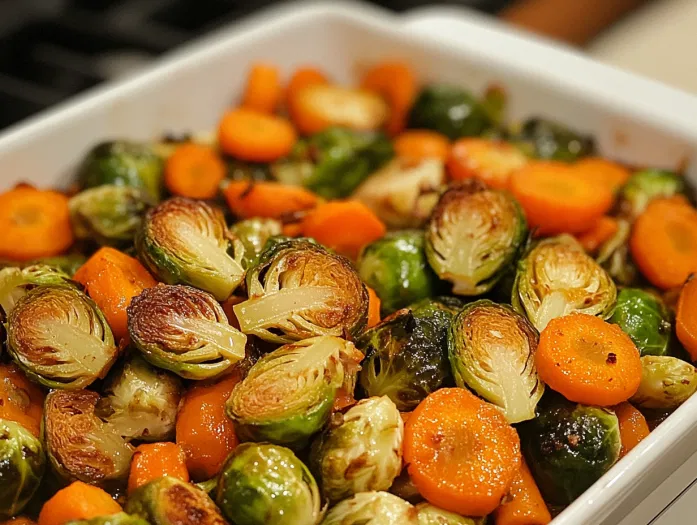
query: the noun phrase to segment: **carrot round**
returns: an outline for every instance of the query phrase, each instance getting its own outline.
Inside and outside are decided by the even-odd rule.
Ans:
[[[311,192],[301,187],[272,182],[230,181],[224,185],[223,192],[229,207],[234,214],[241,218],[263,217],[270,218],[279,218],[285,215],[310,209],[316,206],[319,198]]]
[[[117,513],[122,511],[121,506],[106,492],[100,488],[78,481],[76,481],[55,493],[43,506],[38,518],[38,525],[64,525],[70,521],[88,519]]]
[[[221,149],[226,153],[234,157],[245,161],[260,162],[272,162],[290,153],[297,139],[295,131],[289,122],[282,118],[245,108],[237,108],[226,113],[219,124],[218,139]]]
[[[601,216],[589,230],[576,235],[576,237],[580,243],[587,252],[592,254],[596,253],[601,246],[607,241],[611,239],[617,232],[619,227],[617,220],[609,216]]]
[[[189,475],[186,465],[186,457],[181,446],[171,442],[144,443],[137,447],[132,457],[127,488],[129,494],[139,487],[155,479],[165,476],[172,476],[187,482],[189,481]]]
[[[643,414],[629,403],[625,402],[613,407],[619,422],[620,437],[622,446],[620,456],[623,457],[642,441],[650,432],[647,422]]]
[[[296,70],[292,76],[286,88],[286,99],[288,106],[292,105],[295,95],[302,89],[308,86],[319,84],[328,84],[329,82],[326,76],[320,71],[311,67],[303,67]]]
[[[410,477],[421,495],[434,505],[463,515],[482,516],[494,510],[508,490],[521,465],[520,445],[517,433],[506,421],[501,411],[462,388],[443,388],[431,394],[419,404],[409,417],[405,427],[404,458]]]
[[[186,465],[192,478],[197,481],[209,480],[218,473],[229,453],[239,444],[232,421],[225,415],[225,404],[235,386],[240,380],[239,375],[233,374],[211,384],[195,384],[185,395],[177,416],[176,427],[176,442],[184,450],[186,457]]]
[[[381,302],[375,291],[371,287],[366,286],[368,292],[369,298],[368,316],[367,327],[369,328],[374,326],[378,324],[381,320],[380,314]]]
[[[551,388],[570,400],[581,403],[600,406],[612,406],[627,400],[637,391],[641,380],[642,370],[639,352],[630,338],[616,325],[610,324],[594,316],[578,313],[552,319],[542,332],[535,355],[535,361],[540,378]]]
[[[627,168],[618,163],[605,159],[596,157],[582,159],[573,166],[583,177],[598,185],[602,185],[608,187],[612,192],[616,192],[622,186],[627,182],[631,174]]]
[[[697,271],[697,211],[680,197],[653,200],[635,222],[630,239],[630,248],[633,259],[644,277],[655,286],[665,290],[682,285],[691,274]]]
[[[390,107],[390,116],[386,124],[386,132],[393,136],[401,132],[405,127],[407,116],[417,92],[417,82],[413,71],[407,64],[400,62],[383,62],[369,69],[364,75],[360,85],[364,89],[377,92],[386,99]]]
[[[41,190],[26,185],[22,185],[0,194],[0,234],[2,238],[0,245],[0,259],[23,261],[44,257],[59,255],[69,247],[74,241],[71,224],[67,196],[55,191]]]
[[[21,516],[17,516],[5,521],[1,522],[0,521],[0,525],[37,525],[34,521],[26,517]]]
[[[510,189],[523,208],[530,225],[539,228],[538,233],[545,235],[564,233],[579,233],[590,229],[600,217],[610,210],[613,203],[613,192],[607,187],[597,185],[581,175],[568,165],[563,163],[538,161],[530,163],[511,175],[510,182]]]
[[[397,156],[404,158],[408,158],[417,160],[433,158],[439,159],[445,161],[448,156],[450,148],[450,142],[447,137],[439,133],[428,130],[408,130],[403,132],[395,138],[393,145]]]
[[[511,175],[529,162],[528,158],[516,147],[506,142],[474,138],[465,138],[457,140],[453,145],[446,163],[449,177],[453,180],[463,180],[471,178],[476,178],[495,188],[504,189],[508,188]]]
[[[691,276],[682,288],[679,297],[676,310],[676,333],[679,340],[691,357],[693,361],[697,361],[697,280]]]
[[[523,459],[521,466],[514,479],[506,499],[494,512],[494,525],[545,525],[551,522],[552,518],[550,513],[527,465]]]
[[[318,242],[349,258],[356,259],[362,247],[384,236],[386,228],[383,222],[376,216],[372,210],[359,201],[334,201],[322,204],[311,210],[304,216],[301,225],[302,231],[304,236],[313,238]]]
[[[273,113],[276,109],[281,101],[283,92],[280,79],[278,68],[269,64],[259,63],[252,66],[248,74],[247,82],[243,97],[242,106],[247,108],[265,113]]]
[[[155,286],[157,282],[139,261],[113,248],[103,247],[96,252],[76,273],[73,278],[84,286],[86,291],[103,312],[109,324],[116,339],[127,338],[128,334],[126,309],[130,304],[132,298],[140,294],[144,289]]]
[[[20,424],[39,438],[45,394],[42,389],[35,384],[29,381],[15,364],[0,364],[0,419],[6,419]]]
[[[167,188],[172,194],[195,199],[212,199],[217,195],[220,183],[225,176],[226,170],[224,163],[210,146],[192,143],[186,143],[177,147],[167,160],[165,167],[164,181]]]

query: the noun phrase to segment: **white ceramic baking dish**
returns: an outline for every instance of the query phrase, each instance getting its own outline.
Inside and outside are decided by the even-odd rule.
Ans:
[[[172,54],[152,68],[128,80],[97,89],[6,131],[0,138],[0,188],[23,180],[44,187],[63,184],[87,149],[102,139],[122,137],[149,139],[167,131],[212,129],[224,109],[233,103],[242,86],[249,63],[256,60],[270,60],[289,72],[301,64],[315,64],[341,82],[352,82],[363,65],[387,58],[407,59],[424,79],[454,82],[478,91],[493,82],[505,86],[511,100],[510,117],[549,116],[595,135],[602,153],[627,162],[672,168],[692,159],[697,143],[697,99],[654,82],[600,65],[573,52],[510,30],[482,17],[460,11],[429,10],[398,16],[368,6],[335,2],[330,3],[294,4],[268,11],[226,30],[222,30]],[[691,399],[554,521],[555,525],[589,525],[614,524],[697,449],[693,428],[697,423],[697,396]],[[697,181],[694,163],[688,172]]]

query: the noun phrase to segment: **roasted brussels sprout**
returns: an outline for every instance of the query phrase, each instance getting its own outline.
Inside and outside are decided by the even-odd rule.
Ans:
[[[675,409],[693,395],[697,387],[697,371],[693,365],[672,356],[658,356],[648,355],[641,358],[642,366],[642,377],[639,389],[629,400],[635,405],[643,409]]]
[[[414,508],[411,504],[388,492],[361,492],[350,498],[342,501],[329,510],[321,525],[419,525]]]
[[[580,312],[606,319],[612,314],[617,295],[616,286],[607,272],[585,253],[583,249],[573,237],[565,235],[542,240],[519,261],[512,296],[512,304],[519,312],[524,313],[539,331],[543,330],[551,319],[575,312]]]
[[[272,173],[269,165],[265,163],[261,163],[245,162],[235,158],[223,155],[225,161],[227,166],[227,172],[226,179],[236,181],[252,181],[259,182],[275,180]]]
[[[425,251],[429,263],[438,276],[453,283],[454,294],[470,296],[480,295],[489,291],[509,268],[527,236],[527,225],[521,208],[512,196],[506,192],[487,188],[479,181],[471,179],[451,187],[443,194],[435,208],[426,228],[425,241]]]
[[[637,218],[646,208],[651,200],[662,197],[669,197],[679,194],[683,194],[687,191],[685,177],[669,171],[649,169],[633,174],[622,189],[620,195],[620,214],[631,221]]]
[[[22,269],[32,266],[47,266],[64,273],[71,278],[76,272],[86,261],[87,257],[80,253],[71,253],[65,255],[46,257],[24,262],[4,260],[0,258],[0,269],[15,267]]]
[[[462,137],[479,135],[494,124],[482,104],[470,93],[460,87],[449,85],[436,84],[424,87],[415,100],[408,117],[408,127],[435,130],[447,136],[452,140]]]
[[[212,295],[192,287],[180,285],[161,285],[145,290],[133,299],[127,309],[129,335],[134,345],[152,365],[169,370],[184,378],[197,380],[209,378],[220,374],[245,357],[246,336],[230,325],[222,308]]]
[[[402,467],[403,422],[400,414],[395,405],[387,396],[363,399],[343,414],[339,413],[335,415],[328,429],[313,443],[312,452],[313,471],[317,473],[323,495],[331,502],[337,502],[360,492],[389,489]]]
[[[89,519],[83,519],[70,521],[65,525],[151,525],[149,522],[137,516],[127,514],[123,512],[118,513],[106,516],[102,516]]]
[[[8,315],[14,307],[18,300],[26,294],[28,290],[40,285],[71,285],[70,276],[61,270],[49,265],[41,264],[25,266],[24,268],[14,267],[7,267],[0,270],[0,314]]]
[[[112,370],[102,391],[104,395],[97,405],[97,413],[105,421],[121,436],[128,440],[133,439],[152,441],[167,441],[174,436],[175,422],[181,396],[182,384],[178,377],[165,371],[152,367],[140,355],[134,354],[120,364],[116,370]]]
[[[523,125],[519,135],[515,139],[525,152],[534,157],[559,161],[572,162],[594,153],[595,147],[592,137],[583,135],[560,124],[552,121],[540,118],[534,118],[526,121]]]
[[[41,482],[45,469],[45,457],[42,442],[30,432],[18,423],[4,419],[0,419],[0,519],[9,519],[22,511],[34,494]]]
[[[96,416],[95,411],[100,396],[95,392],[85,390],[65,391],[57,390],[48,394],[44,407],[44,436],[48,457],[53,468],[60,477],[66,480],[78,480],[92,484],[124,479],[128,475],[133,448],[113,429]]]
[[[318,487],[308,468],[287,448],[271,444],[246,443],[238,446],[228,458],[222,468],[215,493],[215,499],[226,518],[238,525],[315,525],[321,517],[321,500]]]
[[[248,271],[246,283],[249,299],[234,306],[234,312],[244,333],[255,335],[269,342],[285,343],[316,336],[329,335],[340,336],[357,334],[363,329],[367,318],[368,294],[360,278],[347,259],[330,253],[319,245],[302,240],[295,240],[271,245],[261,253],[258,264]]]
[[[85,190],[72,197],[69,202],[71,221],[75,238],[82,240],[94,241],[101,245],[118,246],[127,246],[132,244],[136,233],[141,223],[143,216],[152,202],[144,190],[127,186],[109,185],[105,185]]]
[[[30,378],[50,388],[75,389],[86,387],[98,378],[103,378],[118,356],[112,333],[101,311],[86,295],[74,287],[61,285],[44,285],[33,289],[19,299],[8,317],[7,330],[7,347],[11,356]]]
[[[228,254],[231,244],[222,211],[204,202],[176,197],[162,203],[147,213],[136,238],[136,245],[140,259],[160,280],[169,284],[187,284],[211,293],[221,302],[231,296],[244,277],[244,269]]]
[[[172,476],[164,476],[139,487],[128,498],[124,508],[125,512],[142,518],[152,525],[227,525],[212,499],[203,491],[192,484],[180,480]]]
[[[625,288],[618,292],[617,302],[614,312],[609,322],[616,324],[628,334],[639,350],[642,356],[649,355],[663,356],[668,353],[671,331],[669,312],[659,297],[651,293],[639,289]]]
[[[161,158],[153,151],[149,145],[119,140],[100,143],[94,147],[86,157],[78,171],[78,177],[81,187],[85,189],[106,185],[128,186],[145,190],[151,199],[158,201],[161,193],[163,165]]]
[[[303,445],[306,439],[321,429],[328,420],[338,389],[343,387],[349,392],[353,392],[358,365],[363,356],[351,343],[337,337],[324,336],[307,339],[300,342],[286,345],[261,358],[250,370],[245,379],[236,386],[228,400],[226,410],[229,417],[234,421],[238,435],[242,440],[265,441],[285,445]]]
[[[387,233],[384,237],[365,246],[360,255],[358,265],[360,278],[376,292],[381,301],[381,314],[385,316],[422,299],[434,296],[444,287],[429,265],[424,250],[424,233],[418,230],[406,230]]]
[[[480,300],[468,305],[456,317],[450,328],[449,347],[449,357],[456,384],[461,387],[470,388],[483,398],[502,409],[509,423],[517,423],[534,418],[536,406],[544,391],[544,384],[538,375],[534,362],[534,355],[538,342],[538,333],[527,319],[506,305],[500,305],[487,300]]]
[[[347,197],[370,175],[395,154],[391,142],[382,132],[350,130],[346,128],[332,127],[315,134],[297,144],[290,158],[275,165],[272,170],[277,180],[290,184],[302,185],[321,196],[330,199]]]
[[[609,274],[619,285],[629,286],[634,284],[638,275],[638,271],[634,263],[631,259],[629,247],[629,241],[631,233],[631,223],[628,219],[618,218],[617,223],[618,226],[617,231],[613,236],[600,246],[596,260]]]
[[[235,255],[242,268],[246,269],[254,265],[265,246],[267,241],[270,237],[282,235],[282,225],[279,221],[268,218],[254,218],[241,221],[235,224],[229,229],[233,240]]]
[[[526,423],[519,428],[523,453],[546,502],[553,505],[567,505],[579,496],[605,473],[619,458],[621,446],[618,420],[614,412],[608,409],[583,405],[570,402],[555,394],[550,394],[543,399],[538,409],[538,417]]]
[[[429,394],[452,381],[447,353],[449,328],[460,304],[444,303],[437,300],[426,299],[408,308],[396,312],[371,329],[365,332],[356,342],[358,348],[366,354],[359,376],[359,383],[363,391],[369,396],[387,396],[392,400],[400,411],[411,411]]]
[[[422,503],[416,506],[418,525],[486,525],[486,517],[482,518],[475,518],[467,517],[447,511],[428,503]]]

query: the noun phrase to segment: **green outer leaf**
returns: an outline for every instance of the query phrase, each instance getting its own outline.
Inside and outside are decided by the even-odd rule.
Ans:
[[[67,525],[150,525],[149,522],[139,517],[130,515],[122,512],[121,512],[107,516],[102,516],[89,519],[74,520],[67,522]]]
[[[669,312],[660,298],[648,292],[639,289],[625,288],[619,292],[615,309],[609,322],[618,325],[624,332],[628,334],[639,350],[642,356],[649,355],[668,355],[671,332],[671,326]]]

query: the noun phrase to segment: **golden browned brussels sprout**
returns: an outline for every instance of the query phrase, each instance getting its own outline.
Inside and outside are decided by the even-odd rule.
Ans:
[[[28,290],[40,285],[71,285],[70,276],[58,268],[44,264],[28,265],[22,268],[14,266],[9,266],[0,270],[0,319],[4,313],[5,319],[14,307],[14,306],[21,297],[25,295]]]
[[[321,525],[419,525],[416,512],[411,504],[388,492],[361,492],[350,498],[342,501],[329,510]]]
[[[639,388],[630,400],[634,404],[644,409],[650,409],[673,410],[679,406],[695,393],[697,389],[697,371],[694,366],[675,357],[667,356],[654,356],[648,355],[641,358],[642,366],[642,378]]]

